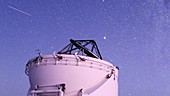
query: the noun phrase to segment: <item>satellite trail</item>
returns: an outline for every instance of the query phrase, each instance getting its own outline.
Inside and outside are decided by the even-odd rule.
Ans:
[[[14,10],[19,12],[28,16],[30,16],[32,15],[28,13],[18,9],[14,7],[8,5],[8,7]]]

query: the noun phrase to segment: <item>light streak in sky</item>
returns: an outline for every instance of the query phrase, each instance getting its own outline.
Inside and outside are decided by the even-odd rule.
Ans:
[[[14,10],[19,12],[28,16],[30,16],[32,15],[28,13],[18,9],[9,5],[8,6],[8,7]]]

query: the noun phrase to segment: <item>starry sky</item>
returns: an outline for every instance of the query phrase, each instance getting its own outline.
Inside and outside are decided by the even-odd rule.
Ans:
[[[119,74],[119,96],[169,96],[170,92],[170,41],[170,0],[0,0],[0,54],[1,52],[0,61],[0,92],[2,96],[26,96],[29,85],[28,77],[24,73],[25,69],[25,65],[29,59],[30,59],[38,55],[36,51],[38,48],[42,54],[51,54],[55,51],[59,51],[68,44],[70,39],[92,39],[96,41],[100,51],[104,60],[108,61],[114,65],[118,65],[120,69]]]

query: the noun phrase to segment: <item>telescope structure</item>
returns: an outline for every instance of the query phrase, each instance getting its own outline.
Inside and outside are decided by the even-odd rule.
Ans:
[[[25,73],[29,76],[30,87],[28,91],[27,96],[118,96],[118,70],[119,68],[106,61],[103,60],[96,43],[94,40],[73,40],[71,39],[69,44],[59,52],[55,52],[52,54],[47,55],[43,55],[39,54],[40,55],[28,61],[26,65]]]

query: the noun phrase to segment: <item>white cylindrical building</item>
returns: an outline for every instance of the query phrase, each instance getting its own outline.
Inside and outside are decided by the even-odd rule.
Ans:
[[[118,96],[118,67],[114,66],[110,63],[100,59],[88,56],[84,56],[76,54],[53,54],[49,55],[41,55],[37,57],[30,60],[29,61],[26,66],[26,73],[29,77],[30,84],[30,88],[28,92],[27,96]]]

